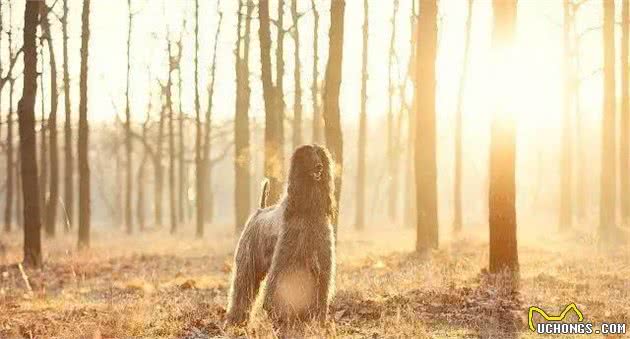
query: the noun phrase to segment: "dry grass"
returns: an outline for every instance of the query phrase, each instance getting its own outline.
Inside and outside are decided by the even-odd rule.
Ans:
[[[303,335],[315,337],[520,338],[540,337],[527,329],[527,309],[532,304],[556,313],[572,302],[576,302],[588,321],[630,322],[630,263],[627,248],[603,254],[588,240],[542,238],[534,242],[522,241],[520,249],[521,277],[516,286],[507,280],[489,276],[483,272],[487,261],[487,246],[482,239],[469,236],[444,242],[442,249],[423,257],[411,254],[414,236],[412,230],[391,230],[387,232],[359,234],[342,233],[340,238],[337,297],[331,311],[331,320],[325,327],[307,326]],[[235,336],[272,337],[274,333],[265,317],[257,313],[247,329],[223,329],[227,284],[234,238],[226,233],[211,234],[202,240],[181,236],[174,238],[158,232],[132,237],[100,232],[91,251],[76,253],[74,237],[60,237],[46,246],[46,265],[43,270],[26,270],[33,292],[28,291],[16,263],[20,257],[20,241],[17,235],[3,239],[9,244],[7,253],[0,263],[0,337],[69,338],[175,337],[198,338]]]

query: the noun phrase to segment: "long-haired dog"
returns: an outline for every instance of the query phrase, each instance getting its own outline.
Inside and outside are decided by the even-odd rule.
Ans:
[[[240,237],[235,254],[230,290],[228,296],[227,325],[239,325],[246,323],[263,279],[268,278],[263,293],[263,307],[274,323],[290,323],[315,319],[322,321],[326,319],[330,301],[334,293],[335,261],[335,243],[331,223],[335,209],[333,163],[329,152],[319,145],[303,145],[295,150],[292,156],[286,193],[277,205],[265,208],[266,202],[267,182],[263,189],[260,208],[249,219]]]

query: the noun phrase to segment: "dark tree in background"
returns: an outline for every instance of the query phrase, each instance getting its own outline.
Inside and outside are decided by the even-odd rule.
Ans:
[[[367,118],[367,84],[368,76],[367,72],[368,62],[369,22],[369,4],[368,0],[364,0],[363,3],[364,12],[362,50],[361,96],[359,121],[358,142],[357,180],[357,193],[356,197],[357,201],[355,226],[359,231],[365,227],[365,192],[366,160]]]
[[[36,157],[35,114],[34,110],[37,87],[37,57],[36,36],[37,26],[39,22],[40,2],[28,1],[25,8],[24,21],[23,55],[24,63],[24,82],[22,97],[18,104],[18,111],[22,184],[24,207],[23,211],[24,221],[24,264],[29,266],[38,267],[42,265],[41,238],[41,220],[40,215],[38,171]]]
[[[65,118],[64,127],[64,205],[66,221],[66,232],[72,227],[74,220],[74,165],[74,161],[72,141],[72,115],[70,93],[69,58],[68,53],[68,10],[68,0],[63,0],[63,16],[61,22],[62,26],[63,44],[63,79],[64,101]]]
[[[81,59],[80,64],[80,91],[79,114],[78,149],[79,189],[79,225],[78,248],[88,248],[90,245],[90,229],[91,215],[90,205],[91,199],[90,194],[90,171],[88,153],[88,136],[89,130],[87,117],[88,91],[88,60],[89,56],[90,22],[90,6],[91,0],[84,0],[82,11]]]
[[[344,29],[345,0],[337,0],[331,2],[330,14],[331,20],[329,35],[329,57],[326,69],[324,91],[323,95],[324,99],[324,115],[326,146],[330,151],[335,163],[335,197],[337,204],[337,209],[339,208],[342,185],[343,163],[343,140],[341,127],[339,101],[342,76]],[[338,214],[336,214],[333,222],[335,234],[337,234]]]
[[[235,68],[236,74],[236,100],[234,133],[235,147],[234,169],[235,173],[234,201],[235,205],[235,233],[239,235],[246,222],[250,211],[250,172],[251,160],[249,122],[249,115],[250,97],[251,91],[249,81],[249,56],[250,50],[251,16],[254,6],[250,0],[239,0],[237,24],[237,35],[235,52],[236,56]],[[243,14],[241,9],[246,6],[245,24],[243,28],[242,20]]]
[[[57,69],[52,37],[50,27],[51,16],[54,15],[51,11],[46,10],[46,6],[42,6],[41,21],[43,37],[47,42],[50,71],[50,111],[48,119],[48,140],[50,152],[49,154],[50,176],[50,185],[48,198],[45,205],[46,211],[45,229],[48,236],[55,236],[58,207],[59,193],[59,172],[58,149],[57,124],[58,99],[59,95],[57,81]]]
[[[416,130],[415,165],[416,187],[417,221],[417,232],[416,251],[421,252],[438,247],[437,186],[436,141],[436,119],[435,100],[436,76],[435,69],[437,50],[437,0],[420,0],[420,10],[416,56],[417,60],[416,69]]]
[[[4,232],[10,232],[13,220],[14,210],[13,203],[17,195],[18,205],[21,198],[16,194],[15,194],[18,189],[14,189],[19,185],[19,181],[16,178],[16,172],[18,172],[14,163],[14,123],[15,117],[13,97],[14,97],[14,83],[12,72],[7,73],[9,88],[9,98],[7,114],[6,157],[6,163],[7,179],[6,183],[7,187],[5,203],[4,218]],[[15,58],[12,38],[13,34],[8,34],[8,39],[9,55],[11,59]],[[3,85],[8,82],[3,82],[0,86],[0,92],[1,92]],[[20,208],[17,212],[18,215],[22,213]],[[11,11],[10,2],[9,7]]]
[[[301,76],[301,68],[299,51],[300,51],[299,17],[297,6],[298,0],[291,0],[291,13],[293,24],[292,34],[294,42],[294,89],[293,118],[293,148],[295,149],[302,144],[303,140],[302,133],[302,99]]]
[[[126,230],[128,234],[131,234],[133,230],[132,214],[133,202],[132,204],[133,184],[133,174],[132,170],[133,166],[133,148],[131,132],[131,121],[130,98],[129,87],[130,89],[131,57],[131,41],[133,22],[133,17],[131,5],[131,0],[127,0],[128,10],[127,50],[126,80],[125,95],[125,120],[124,124],[125,132],[125,151],[126,155],[125,182],[125,192],[124,221]]]
[[[283,162],[282,151],[283,147],[280,136],[280,114],[278,110],[276,95],[276,90],[272,81],[270,24],[269,11],[269,0],[259,0],[259,33],[261,60],[261,76],[263,88],[263,94],[265,110],[265,146],[264,175],[270,180],[269,203],[274,204],[280,196]]]
[[[468,12],[465,26],[464,51],[461,74],[457,98],[455,136],[455,157],[454,196],[454,212],[453,231],[457,233],[461,231],[463,226],[462,215],[462,153],[463,142],[462,127],[464,94],[468,72],[469,59],[470,37],[472,21],[473,5],[473,0],[468,0]]]
[[[616,187],[615,148],[616,139],[615,132],[615,47],[614,27],[615,15],[614,1],[602,1],[604,17],[603,15],[603,60],[604,64],[603,69],[603,96],[602,141],[601,173],[600,182],[600,221],[599,228],[601,240],[605,243],[612,241],[612,230],[615,226],[616,204]]]
[[[506,112],[493,112],[493,119],[491,129],[489,174],[489,203],[490,257],[489,270],[494,273],[505,270],[518,271],[518,262],[517,239],[516,235],[517,225],[515,205],[515,196],[516,192],[515,181],[516,131],[514,119]],[[496,56],[493,67],[500,67],[506,63],[507,54],[503,51],[508,50],[514,39],[517,9],[517,0],[493,0],[493,10],[492,47]],[[497,73],[504,73],[506,69],[498,68]],[[497,87],[507,85],[503,83],[496,83]],[[505,73],[498,76],[508,78]]]

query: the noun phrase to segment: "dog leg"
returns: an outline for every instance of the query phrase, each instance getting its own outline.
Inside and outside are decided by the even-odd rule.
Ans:
[[[253,303],[256,298],[261,283],[265,276],[265,272],[261,273],[256,264],[256,259],[251,251],[245,246],[239,246],[235,258],[235,265],[229,295],[229,300],[227,314],[227,325],[241,325],[247,322]]]

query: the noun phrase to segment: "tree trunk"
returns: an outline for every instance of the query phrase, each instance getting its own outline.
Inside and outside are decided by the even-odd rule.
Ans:
[[[615,6],[613,1],[603,1],[603,43],[604,57],[603,96],[602,143],[600,194],[600,221],[599,228],[601,240],[605,243],[612,241],[612,230],[615,226],[616,206],[616,184],[615,151],[616,136],[615,129],[615,46],[614,36]]]
[[[169,165],[168,177],[169,193],[169,206],[170,228],[170,233],[173,234],[177,232],[177,203],[176,199],[177,193],[175,183],[176,165],[174,125],[175,121],[172,98],[172,85],[173,87],[172,75],[175,66],[171,42],[167,40],[168,46],[168,56],[169,64],[166,93],[166,108],[168,111],[168,143]]]
[[[40,180],[39,182],[40,186],[40,212],[42,221],[42,225],[46,226],[46,200],[48,184],[48,161],[47,132],[45,108],[45,101],[44,78],[45,73],[44,60],[44,47],[43,37],[40,37],[40,42],[39,57],[41,73],[39,75],[40,83],[40,98],[41,100],[40,105],[41,109],[40,132],[40,139],[39,166],[40,172],[39,176]]]
[[[68,32],[67,28],[68,14],[68,0],[63,0],[63,16],[61,21],[63,38],[63,56],[64,60],[63,67],[63,81],[65,118],[64,127],[64,208],[66,212],[66,231],[68,231],[73,227],[74,219],[74,186],[73,182],[74,174],[74,162],[72,142],[72,117],[71,110],[70,85],[68,47]]]
[[[265,111],[265,148],[264,175],[270,180],[269,203],[272,204],[276,203],[280,195],[282,171],[282,153],[283,147],[280,136],[280,117],[275,103],[276,99],[275,97],[276,93],[273,85],[271,71],[271,58],[270,53],[271,45],[270,30],[269,7],[269,0],[259,0],[259,36],[261,52],[261,73]]]
[[[462,219],[462,146],[463,142],[462,129],[462,110],[469,63],[470,35],[472,22],[473,0],[468,0],[468,12],[466,22],[464,44],[464,53],[457,100],[455,135],[455,166],[454,189],[454,212],[453,231],[457,233],[461,232],[463,224]]]
[[[335,238],[336,238],[338,225],[338,215],[342,185],[343,163],[343,140],[341,126],[339,101],[342,76],[344,25],[345,0],[337,0],[331,2],[331,10],[330,8],[331,21],[329,35],[329,58],[326,70],[324,93],[324,115],[326,144],[332,155],[335,165],[335,198],[337,205],[337,212],[334,217],[333,221]]]
[[[367,75],[368,61],[369,21],[369,4],[368,0],[364,0],[363,3],[364,12],[362,50],[363,51],[362,58],[361,89],[361,98],[359,122],[358,149],[357,176],[357,201],[355,227],[359,230],[365,229],[365,188],[366,166],[366,150],[367,128],[367,87],[368,73]]]
[[[437,47],[437,0],[421,0],[418,33],[418,39],[416,55],[418,61],[416,69],[416,81],[418,85],[416,89],[417,104],[416,125],[416,151],[415,162],[416,184],[417,223],[417,235],[416,250],[420,252],[438,248],[438,225],[436,144],[435,75],[435,70]]]
[[[4,229],[6,233],[10,232],[13,220],[12,216],[14,212],[13,207],[13,202],[15,198],[20,199],[20,196],[14,193],[14,187],[17,181],[14,176],[17,170],[16,169],[14,157],[14,130],[13,125],[14,121],[13,100],[14,81],[10,81],[9,86],[9,103],[7,119],[7,134],[6,141],[7,151],[6,155],[7,183],[7,187],[5,203],[4,220]]]
[[[21,167],[24,208],[23,212],[24,220],[24,264],[33,267],[40,267],[42,263],[41,242],[41,227],[38,174],[36,156],[35,115],[34,108],[37,89],[37,59],[36,34],[39,17],[39,9],[40,3],[29,0],[26,4],[24,19],[23,55],[24,59],[24,82],[22,98],[18,104]]]
[[[516,191],[515,182],[516,130],[515,122],[508,112],[494,112],[491,130],[489,175],[489,218],[490,240],[490,272],[496,273],[505,270],[515,272],[519,270],[516,232],[517,226],[515,203],[515,197]],[[496,56],[493,62],[498,79],[494,86],[505,86],[509,79],[509,75],[505,73],[506,55],[513,42],[516,20],[517,0],[493,0],[494,17],[492,35],[492,47]],[[504,99],[497,97],[497,101]]]
[[[164,167],[162,163],[164,132],[164,126],[166,119],[165,109],[163,106],[160,111],[160,118],[158,126],[158,130],[156,144],[156,155],[154,167],[154,174],[155,178],[154,189],[154,214],[155,224],[158,229],[162,227],[163,218],[162,214],[163,198]]]
[[[187,133],[184,128],[184,122],[186,119],[186,115],[183,110],[182,105],[183,100],[179,99],[178,102],[179,114],[178,127],[179,131],[178,136],[178,152],[178,167],[179,171],[178,182],[178,212],[179,222],[182,223],[187,221],[187,215],[185,206],[187,205],[188,175],[188,168],[185,160],[186,152],[184,137]],[[182,61],[183,49],[182,38],[181,35],[178,44],[178,61],[177,65],[178,73],[178,90],[179,98],[183,98],[182,89],[183,85],[182,68],[181,59]],[[186,22],[184,20],[184,27],[186,26]]]
[[[130,235],[133,231],[132,211],[133,177],[133,150],[131,130],[130,94],[129,96],[131,60],[131,39],[133,19],[131,8],[131,0],[128,0],[128,19],[127,42],[127,64],[126,69],[125,110],[125,150],[126,154],[125,183],[125,191],[124,220],[126,231]]]
[[[563,99],[563,116],[562,139],[560,195],[559,231],[564,232],[570,230],[572,226],[572,176],[573,172],[572,168],[571,149],[573,143],[572,132],[572,118],[573,111],[572,92],[573,80],[571,74],[572,70],[571,65],[571,59],[570,32],[573,14],[571,12],[569,0],[563,0],[563,15],[564,19],[563,28],[563,36],[564,40],[563,53],[563,73],[564,78]]]
[[[235,142],[235,156],[234,160],[235,178],[235,191],[234,195],[235,203],[235,233],[240,235],[250,212],[250,168],[251,164],[250,145],[249,118],[250,95],[251,91],[249,83],[249,59],[251,16],[253,8],[253,4],[248,0],[246,0],[247,13],[243,35],[241,32],[241,28],[243,0],[239,1],[239,12],[237,29],[236,52],[237,59],[235,64],[236,70],[236,98],[234,138]]]
[[[59,182],[58,146],[57,135],[57,121],[58,99],[57,69],[52,36],[50,30],[50,11],[46,18],[41,19],[43,34],[47,41],[50,66],[50,113],[48,119],[48,124],[50,155],[50,184],[49,195],[46,206],[46,232],[49,237],[55,235],[58,208]],[[41,15],[46,14],[43,6]]]
[[[198,237],[201,237],[203,233],[205,212],[204,214],[205,198],[204,192],[205,182],[204,180],[206,172],[204,169],[202,144],[203,132],[201,118],[199,92],[199,7],[199,1],[195,0],[195,86],[195,106],[196,128],[195,157],[195,164],[196,196],[196,233]]]
[[[322,136],[323,124],[323,120],[321,116],[320,106],[319,102],[320,98],[319,89],[319,73],[318,69],[319,59],[319,15],[315,1],[316,0],[311,0],[311,5],[313,13],[314,19],[313,33],[314,37],[313,42],[313,69],[312,84],[311,86],[313,111],[312,136],[312,142],[320,144],[323,142]]]
[[[388,215],[391,222],[396,218],[396,213],[398,190],[398,183],[397,144],[395,141],[395,134],[399,134],[394,130],[394,111],[393,102],[395,93],[394,74],[394,63],[396,59],[396,55],[395,51],[397,14],[399,5],[399,0],[394,0],[393,5],[393,9],[391,21],[391,27],[392,31],[390,39],[388,57],[388,102],[387,125],[387,155],[388,177]]]
[[[622,5],[622,27],[621,50],[621,112],[621,138],[620,143],[621,151],[619,172],[621,177],[620,183],[621,187],[621,207],[622,221],[625,226],[630,225],[630,129],[630,81],[629,77],[630,69],[629,65],[630,21],[630,0],[623,0]]]
[[[295,50],[294,51],[294,96],[293,115],[294,113],[293,122],[293,148],[295,149],[302,144],[303,140],[302,133],[302,99],[301,76],[301,68],[299,52],[300,50],[299,21],[299,16],[297,10],[297,0],[292,0],[291,5],[291,11],[294,28],[293,34]]]
[[[90,247],[90,203],[91,199],[90,192],[90,173],[88,153],[88,136],[89,130],[87,118],[88,92],[88,60],[89,56],[90,22],[90,6],[91,0],[84,0],[82,11],[82,32],[80,74],[80,91],[79,114],[78,158],[79,170],[79,228],[78,245],[79,249]]]
[[[278,136],[280,148],[277,154],[280,178],[279,183],[276,187],[272,187],[270,193],[270,201],[278,201],[283,190],[284,170],[285,154],[284,156],[285,142],[285,134],[284,130],[285,112],[286,105],[284,95],[284,74],[285,70],[284,53],[284,37],[285,33],[284,26],[284,0],[278,0],[278,17],[276,23],[277,30],[276,53],[276,83],[274,88],[275,92],[274,96],[275,100],[275,108],[278,113],[277,117],[278,121]]]
[[[144,231],[146,226],[145,221],[145,196],[144,192],[145,178],[145,173],[144,173],[146,165],[147,155],[145,154],[140,163],[137,172],[137,189],[136,212],[137,220],[140,232]]]

